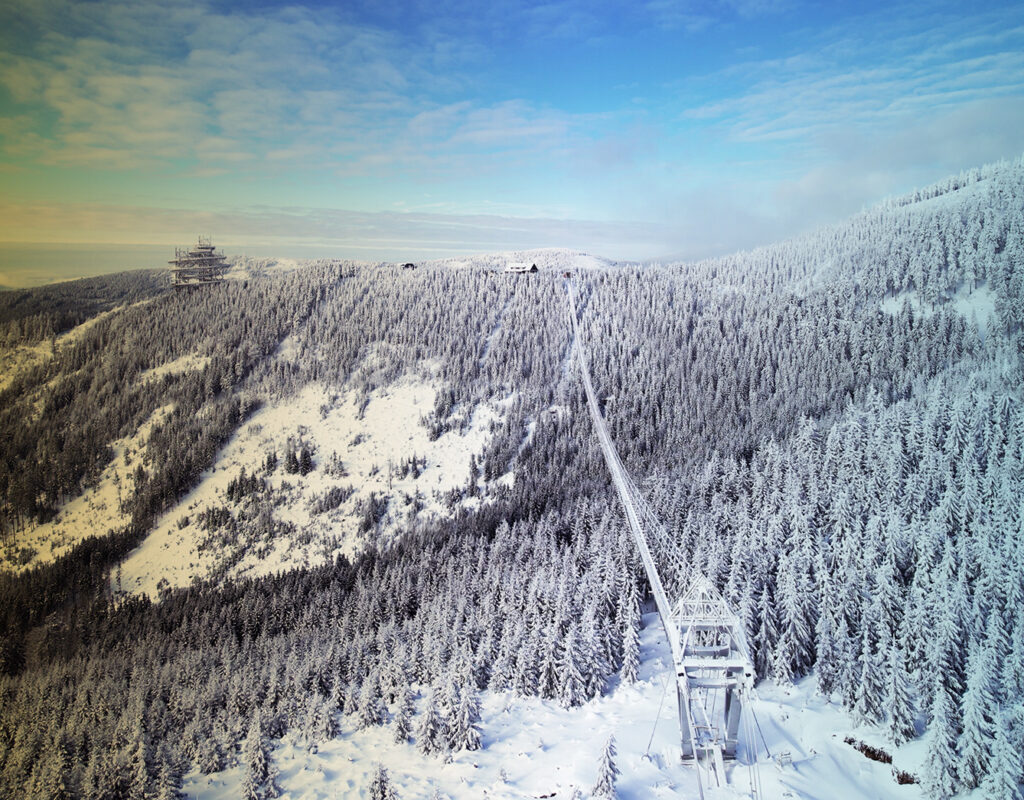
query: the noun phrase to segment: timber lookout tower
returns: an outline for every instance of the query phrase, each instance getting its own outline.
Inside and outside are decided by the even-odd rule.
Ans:
[[[177,288],[222,282],[229,267],[223,252],[217,252],[209,237],[199,237],[196,245],[190,248],[175,248],[175,259],[168,262],[172,273],[172,283]]]

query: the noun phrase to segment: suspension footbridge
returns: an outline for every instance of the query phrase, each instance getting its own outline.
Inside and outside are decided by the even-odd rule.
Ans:
[[[724,762],[736,759],[741,735],[744,742],[751,796],[759,800],[760,791],[750,713],[743,713],[752,693],[755,676],[740,622],[715,586],[705,577],[680,563],[671,539],[622,464],[603,417],[590,376],[587,352],[580,328],[572,280],[566,280],[567,310],[571,322],[573,341],[592,422],[651,587],[655,603],[671,649],[677,693],[682,761],[695,764],[700,797],[705,798],[705,789],[723,786],[729,782]]]

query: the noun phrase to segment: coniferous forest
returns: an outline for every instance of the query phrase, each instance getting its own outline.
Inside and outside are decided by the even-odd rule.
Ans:
[[[322,260],[283,274],[252,275],[194,292],[171,290],[149,271],[0,295],[0,347],[46,353],[0,387],[0,528],[7,567],[0,577],[0,796],[15,798],[174,798],[185,775],[242,765],[249,797],[276,796],[269,743],[293,733],[313,746],[336,735],[341,718],[381,727],[428,755],[480,748],[482,692],[544,697],[572,709],[602,694],[611,679],[635,680],[646,581],[593,433],[575,364],[560,269],[514,276],[490,269],[427,263],[416,268]],[[594,383],[621,458],[670,534],[669,568],[679,586],[701,572],[718,587],[742,620],[759,679],[788,684],[811,674],[818,690],[897,745],[920,737],[928,751],[921,780],[927,797],[948,798],[981,787],[981,797],[1020,799],[1024,757],[1024,160],[967,172],[796,240],[698,263],[613,265],[573,272]],[[387,505],[366,504],[367,545],[357,554],[257,579],[212,574],[154,599],[112,592],[110,575],[197,483],[230,438],[261,408],[286,401],[312,382],[371,393],[429,361],[443,390],[425,423],[439,436],[484,401],[508,397],[508,410],[474,463],[474,479],[451,498],[451,515],[374,537]],[[114,456],[111,444],[155,419],[123,504],[127,525],[92,533],[57,560],[18,568],[26,533],[95,483]],[[290,534],[238,509],[265,501],[261,475],[243,473],[230,487],[231,502],[207,527],[231,531],[264,524],[267,537]],[[328,454],[306,446],[268,456],[264,472],[344,471]],[[143,380],[144,372],[190,355],[202,366]],[[352,493],[341,488],[316,500],[325,514]],[[387,772],[381,767],[373,791],[386,797]]]

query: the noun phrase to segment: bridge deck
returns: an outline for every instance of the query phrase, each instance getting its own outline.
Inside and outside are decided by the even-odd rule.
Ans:
[[[672,567],[677,567],[678,556],[668,550],[672,541],[631,479],[619,457],[606,425],[592,384],[585,350],[580,332],[572,283],[566,282],[568,309],[581,376],[591,417],[606,461],[641,558],[672,651],[679,704],[682,758],[696,762],[700,797],[704,798],[702,769],[710,782],[721,784],[726,782],[724,759],[736,756],[743,697],[753,687],[754,675],[739,621],[715,587],[704,576],[698,576],[674,605],[670,603],[648,539],[659,545]]]

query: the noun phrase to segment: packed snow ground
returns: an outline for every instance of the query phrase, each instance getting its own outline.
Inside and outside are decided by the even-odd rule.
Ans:
[[[448,431],[432,442],[422,421],[433,409],[439,384],[421,375],[407,375],[364,396],[354,389],[336,390],[310,383],[296,396],[257,411],[220,452],[212,468],[204,472],[198,485],[159,520],[145,541],[125,559],[113,580],[114,590],[158,596],[162,587],[188,586],[195,577],[268,575],[287,568],[325,563],[340,554],[354,555],[375,532],[359,531],[361,510],[372,494],[388,498],[388,510],[379,530],[385,535],[399,526],[450,514],[443,496],[469,482],[471,456],[481,453],[502,417],[506,401],[481,404],[471,410],[463,428]],[[276,521],[295,526],[291,533],[276,537],[269,552],[241,540],[233,544],[209,546],[210,536],[199,520],[205,510],[220,507],[239,508],[227,499],[227,488],[244,470],[265,478],[270,492],[266,495]],[[313,449],[314,470],[306,475],[286,473],[284,466],[287,449],[304,445]],[[333,487],[354,490],[351,496],[330,512],[314,513],[310,503]],[[417,476],[394,474],[401,463],[414,457],[426,462]],[[265,475],[264,464],[269,453],[276,453],[279,463],[272,475]],[[331,472],[329,466],[335,454],[345,473]],[[465,501],[468,506],[480,502],[475,498]]]
[[[272,757],[279,774],[277,781],[283,800],[335,800],[366,797],[378,761],[387,769],[398,800],[428,800],[436,789],[445,800],[568,798],[578,786],[587,798],[595,779],[599,756],[607,737],[614,734],[617,745],[618,791],[621,800],[699,797],[695,769],[679,762],[677,710],[671,678],[671,654],[656,615],[647,614],[641,634],[641,679],[633,685],[614,683],[607,694],[575,709],[565,710],[552,701],[488,692],[482,694],[482,750],[454,752],[450,760],[419,754],[414,743],[394,744],[391,725],[358,730],[353,717],[344,716],[338,736],[311,749],[300,734],[289,734],[272,748]],[[765,740],[756,743],[763,796],[759,800],[802,798],[808,800],[915,800],[924,796],[918,785],[896,785],[889,766],[869,760],[843,741],[847,734],[894,752],[874,730],[854,728],[845,712],[814,694],[812,677],[791,688],[763,684],[753,708]],[[187,797],[199,800],[227,800],[241,796],[242,766],[211,775],[188,774],[183,788]],[[707,798],[750,798],[749,771],[744,758],[727,766],[731,785],[706,793]],[[922,746],[920,742],[903,747],[894,757],[895,766],[915,773],[919,767]]]
[[[226,274],[227,278],[235,280],[243,280],[256,277],[281,274],[292,272],[314,262],[310,260],[287,258],[261,258],[242,255],[232,255],[227,259],[230,266]]]

